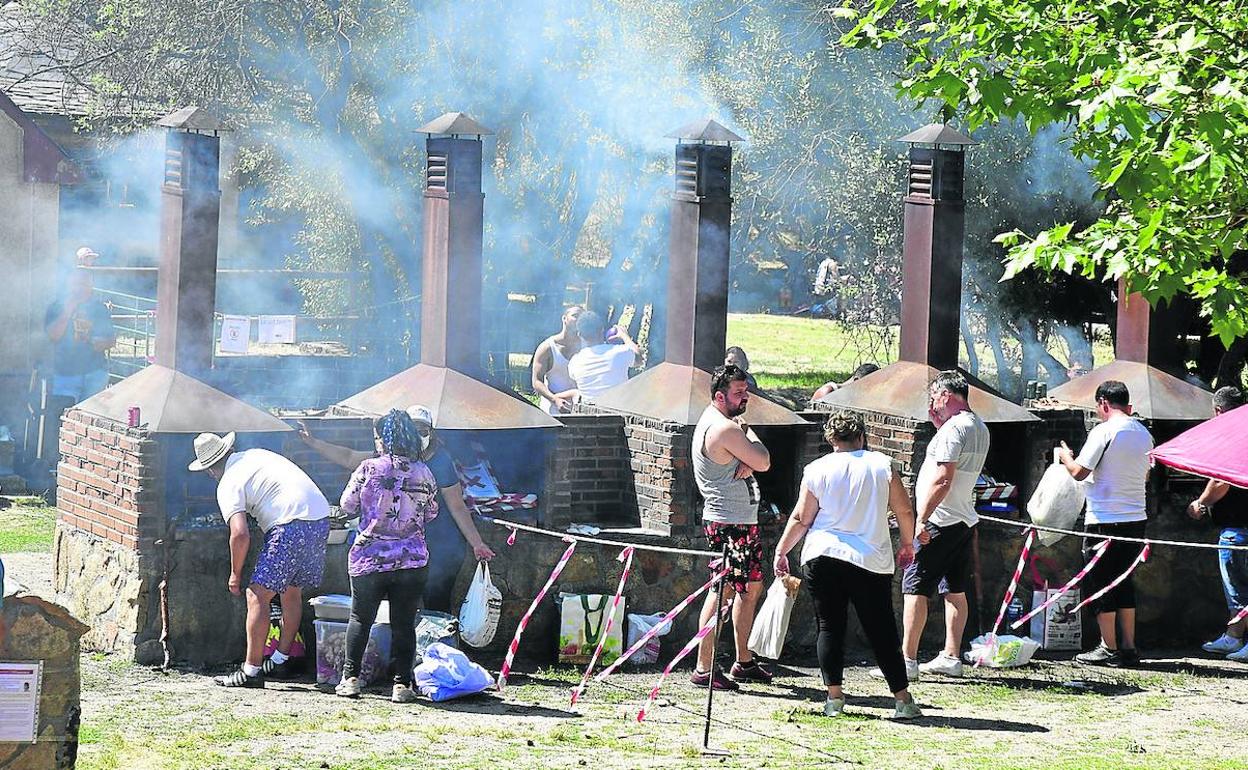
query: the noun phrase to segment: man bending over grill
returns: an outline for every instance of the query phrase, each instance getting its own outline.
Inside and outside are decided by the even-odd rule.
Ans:
[[[216,684],[227,687],[263,688],[266,676],[288,675],[288,655],[301,621],[302,588],[318,586],[323,578],[329,522],[329,502],[305,473],[289,459],[263,448],[234,452],[235,433],[222,437],[202,432],[194,441],[196,459],[187,467],[192,471],[205,471],[218,482],[217,497],[220,510],[229,527],[231,568],[228,589],[234,595],[243,595],[242,570],[250,545],[248,514],[255,518],[264,535],[264,543],[245,592],[247,602],[246,657],[240,671],[213,679]],[[278,649],[270,658],[262,657],[270,626],[269,607],[274,595],[280,595],[282,615]]]

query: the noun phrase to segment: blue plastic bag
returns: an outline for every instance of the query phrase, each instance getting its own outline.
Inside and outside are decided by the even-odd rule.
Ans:
[[[414,670],[415,683],[420,692],[436,702],[444,701],[479,693],[493,686],[495,681],[484,668],[468,659],[463,652],[440,642],[431,644],[425,651],[423,660]]]

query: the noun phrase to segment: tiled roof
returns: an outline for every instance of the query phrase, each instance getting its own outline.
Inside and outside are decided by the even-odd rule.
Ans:
[[[0,89],[27,114],[34,116],[46,115],[81,116],[87,114],[91,96],[88,90],[66,77],[60,63],[72,61],[76,52],[67,45],[50,53],[38,51],[27,31],[33,22],[18,3],[8,2],[0,6]]]

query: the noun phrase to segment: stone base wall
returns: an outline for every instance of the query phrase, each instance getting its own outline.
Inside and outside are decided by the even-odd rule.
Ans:
[[[138,552],[62,521],[57,524],[54,543],[54,587],[58,601],[77,617],[82,618],[90,627],[81,640],[88,649],[131,654],[145,640],[159,638],[159,611],[153,595],[159,565],[152,554]]]

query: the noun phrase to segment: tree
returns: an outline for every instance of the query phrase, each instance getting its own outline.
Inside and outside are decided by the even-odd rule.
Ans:
[[[1225,346],[1248,333],[1248,289],[1237,261],[1248,247],[1248,4],[1170,0],[918,0],[913,6],[892,0],[877,0],[861,12],[851,7],[832,9],[834,17],[856,20],[843,39],[849,45],[863,47],[901,45],[907,53],[900,91],[915,100],[936,100],[962,115],[970,129],[1018,118],[1035,133],[1057,123],[1065,132],[1074,155],[1086,158],[1106,204],[1103,216],[1083,229],[1070,220],[1030,234],[1016,228],[998,237],[1008,249],[1007,279],[1030,267],[1109,279],[1124,276],[1153,303],[1183,293],[1194,298]]]

